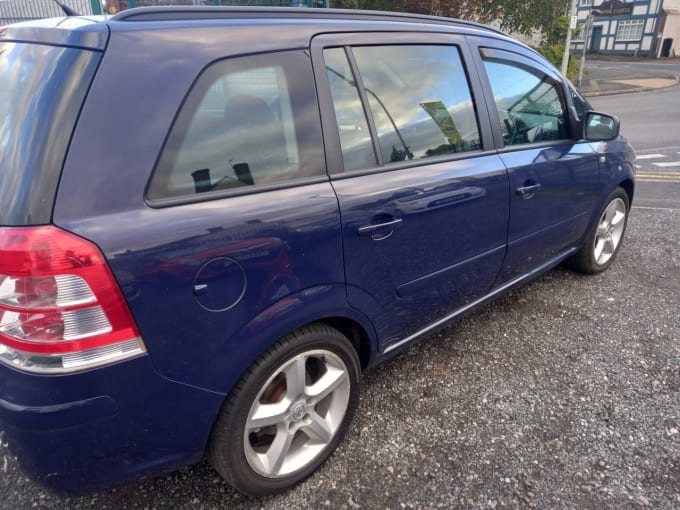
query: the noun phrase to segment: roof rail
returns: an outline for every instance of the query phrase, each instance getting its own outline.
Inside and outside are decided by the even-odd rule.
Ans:
[[[457,19],[409,13],[343,9],[320,9],[277,7],[191,6],[159,6],[157,7],[142,7],[122,11],[108,19],[115,21],[157,21],[211,19],[268,18],[294,18],[387,21],[452,25],[473,28],[505,35],[503,31],[475,22]]]

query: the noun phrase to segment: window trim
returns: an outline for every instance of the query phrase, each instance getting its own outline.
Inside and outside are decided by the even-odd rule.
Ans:
[[[385,165],[380,147],[378,132],[375,123],[375,119],[370,109],[370,105],[361,73],[360,72],[353,52],[351,46],[344,46],[344,51],[354,78],[367,125],[370,132],[370,136],[372,141],[374,156],[378,167],[382,167]]]
[[[544,147],[569,142],[573,143],[577,141],[577,134],[578,129],[576,120],[571,112],[572,104],[567,97],[565,82],[559,76],[556,70],[548,68],[544,64],[525,55],[505,48],[489,46],[487,40],[477,39],[477,44],[473,45],[477,52],[480,81],[484,83],[484,87],[487,104],[487,110],[493,127],[496,138],[497,152],[502,153]],[[495,101],[492,88],[484,64],[485,59],[500,61],[523,69],[533,74],[542,73],[547,81],[555,87],[564,113],[567,126],[568,138],[513,145],[506,145],[501,134],[500,123],[500,116]]]

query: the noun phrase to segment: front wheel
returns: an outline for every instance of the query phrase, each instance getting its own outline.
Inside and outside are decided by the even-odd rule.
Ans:
[[[345,434],[357,406],[360,369],[357,353],[346,337],[336,330],[324,324],[315,324],[300,329],[284,338],[273,346],[253,364],[235,387],[219,415],[209,446],[209,457],[214,467],[232,486],[244,493],[259,496],[280,492],[296,484],[314,472],[331,454]]]
[[[622,242],[627,222],[630,205],[627,193],[621,188],[617,188],[608,199],[598,221],[589,235],[585,245],[572,257],[567,261],[567,265],[578,271],[589,274],[597,274],[607,269],[613,262]]]

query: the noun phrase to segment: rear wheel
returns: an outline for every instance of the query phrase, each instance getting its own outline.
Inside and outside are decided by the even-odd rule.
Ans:
[[[589,274],[597,274],[607,269],[613,262],[622,242],[627,222],[630,205],[628,196],[622,188],[617,188],[608,199],[598,221],[591,232],[584,246],[571,258],[567,261],[567,265],[581,272]]]
[[[360,369],[357,353],[347,338],[331,327],[321,324],[315,324],[301,329],[287,336],[273,346],[252,365],[229,396],[218,418],[209,447],[209,457],[213,465],[226,480],[240,491],[254,495],[272,494],[287,489],[313,473],[331,454],[345,434],[357,406]]]

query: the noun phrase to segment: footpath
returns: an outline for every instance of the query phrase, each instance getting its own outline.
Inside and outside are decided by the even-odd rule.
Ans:
[[[680,64],[680,59],[656,61],[645,60],[646,63],[655,64],[670,64],[668,72],[659,65],[652,69],[629,70],[632,72],[620,77],[606,77],[598,67],[590,67],[586,64],[588,72],[578,89],[585,97],[631,93],[667,88],[677,85],[680,81],[680,77],[670,67],[677,68],[671,64]],[[611,60],[610,63],[615,66],[617,62],[624,64],[634,62],[630,60],[621,61]],[[598,63],[603,62],[598,59]]]

